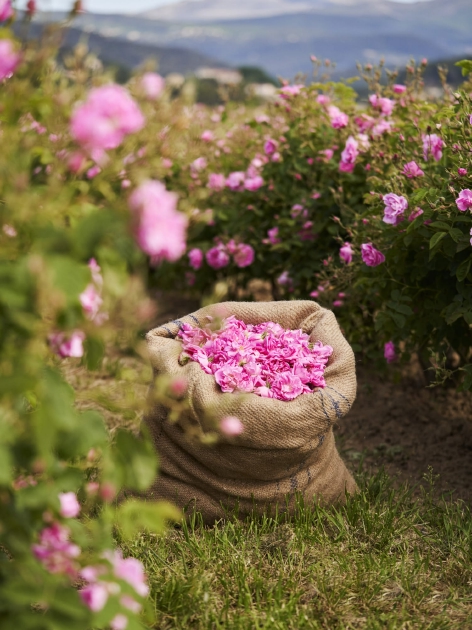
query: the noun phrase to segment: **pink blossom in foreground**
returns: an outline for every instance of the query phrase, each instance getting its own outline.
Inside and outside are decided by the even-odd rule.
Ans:
[[[383,201],[385,205],[383,221],[388,224],[397,225],[403,218],[404,213],[408,206],[408,202],[406,198],[392,193],[383,196]]]
[[[399,94],[403,94],[405,91],[406,93],[407,88],[405,85],[401,84],[395,84],[393,87],[393,89],[394,93]]]
[[[395,101],[385,97],[380,97],[376,95],[369,96],[369,100],[371,104],[374,108],[379,109],[384,116],[390,116],[392,113],[395,105]]]
[[[390,341],[384,344],[384,356],[388,363],[392,363],[392,362],[396,361],[397,357],[395,349],[395,345],[393,341]]]
[[[422,215],[424,212],[420,207],[416,207],[415,210],[412,211],[408,218],[409,221],[411,222],[417,218],[417,217]]]
[[[208,265],[214,269],[220,269],[228,265],[230,261],[230,258],[224,247],[219,245],[208,250],[205,256]]]
[[[120,613],[119,612],[110,622],[110,629],[113,630],[126,630],[126,629],[128,625],[128,618],[124,615]]]
[[[391,121],[385,120],[381,120],[373,126],[372,130],[372,134],[375,138],[391,131],[393,124]]]
[[[328,108],[328,114],[331,122],[331,126],[335,129],[338,129],[346,127],[349,121],[348,115],[344,113],[336,106],[330,105]]]
[[[13,17],[14,13],[11,3],[11,0],[0,0],[0,22],[6,21],[12,17]]]
[[[463,189],[459,194],[458,198],[456,200],[456,204],[458,208],[461,212],[468,210],[472,210],[472,190],[468,189]]]
[[[244,431],[244,427],[241,421],[237,417],[233,416],[226,416],[221,420],[220,425],[220,429],[225,435],[230,436],[235,436],[239,435]]]
[[[15,228],[12,226],[8,224],[4,224],[2,228],[2,230],[6,236],[10,237],[8,238],[13,238],[17,236],[17,232]]]
[[[205,372],[213,375],[222,392],[226,393],[239,392],[253,393],[260,396],[286,401],[290,401],[302,394],[311,394],[319,387],[325,387],[324,370],[333,351],[330,346],[325,346],[320,342],[311,343],[309,335],[299,330],[285,330],[278,323],[266,322],[255,325],[248,325],[232,316],[224,319],[222,328],[217,331],[197,328],[185,323],[179,332],[185,354],[198,363]],[[228,431],[241,428],[238,420],[232,418],[227,427]]]
[[[323,94],[319,94],[316,98],[316,102],[322,105],[327,105],[329,104],[331,99],[330,98],[328,95]]]
[[[344,243],[344,245],[340,248],[340,252],[339,253],[340,257],[346,264],[350,264],[352,261],[354,252],[350,243]]]
[[[364,262],[367,266],[375,267],[381,264],[385,261],[385,256],[370,243],[366,243],[361,245],[361,255]]]
[[[275,140],[271,139],[269,139],[265,142],[264,146],[264,150],[265,154],[270,156],[270,155],[274,154],[277,148],[278,144]]]
[[[458,168],[458,174],[459,176],[463,176],[467,175],[467,169],[463,168]]]
[[[107,558],[111,563],[116,577],[125,581],[133,587],[137,594],[145,598],[149,592],[149,588],[146,582],[146,577],[142,563],[136,559],[131,557],[123,559],[121,551],[115,551],[106,553]]]
[[[0,81],[5,79],[11,77],[19,64],[21,59],[21,55],[15,51],[12,41],[7,39],[0,40]]]
[[[404,165],[403,171],[402,171],[404,175],[411,179],[416,177],[420,177],[424,175],[424,172],[418,165],[415,161],[410,161]]]
[[[235,191],[243,189],[246,176],[244,172],[233,172],[229,174],[226,180],[226,186],[231,190]]]
[[[185,240],[186,236],[187,218],[181,213],[177,211],[177,195],[166,190],[165,186],[160,182],[148,180],[140,185],[131,195],[129,199],[129,205],[134,217],[136,239],[140,248],[155,261],[163,260],[174,261],[181,257],[185,250],[186,246]]]
[[[210,130],[205,130],[202,134],[200,138],[202,141],[207,142],[212,142],[214,139],[214,135],[212,131]]]
[[[147,98],[151,100],[155,100],[159,98],[163,92],[165,88],[165,79],[160,75],[156,73],[152,72],[146,72],[142,77],[140,83],[141,87]]]
[[[95,160],[101,160],[104,156],[104,151],[118,147],[127,135],[138,131],[143,128],[145,121],[140,109],[125,88],[112,84],[92,89],[89,93],[86,101],[76,107],[71,118],[71,135],[84,149],[90,153]]]
[[[442,157],[443,153],[441,152],[445,145],[444,141],[436,134],[432,134],[428,135],[423,135],[423,157],[426,162],[431,154],[435,161],[439,161]]]
[[[74,518],[79,515],[80,509],[80,505],[74,492],[68,492],[59,494],[60,508],[60,513],[62,517],[67,518]]]
[[[291,97],[291,96],[295,96],[299,94],[301,90],[305,87],[303,84],[298,84],[294,85],[290,85],[284,86],[280,89],[280,96],[285,99],[287,99]]]
[[[51,348],[57,355],[63,358],[68,357],[80,358],[84,355],[83,342],[85,339],[85,334],[81,331],[75,331],[68,337],[65,333],[59,332],[50,334],[48,337],[48,341]]]
[[[249,191],[256,191],[264,185],[264,179],[260,176],[259,175],[254,177],[245,179],[244,184],[244,188]]]
[[[196,159],[190,164],[190,167],[191,171],[196,172],[203,170],[207,167],[207,161],[205,157],[200,157]]]
[[[252,264],[256,255],[252,246],[247,244],[242,243],[238,245],[236,250],[233,256],[235,264],[240,268],[246,267]]]
[[[100,294],[94,284],[89,284],[84,291],[80,294],[79,298],[83,309],[89,319],[94,320],[99,312],[100,308],[103,303],[103,300]]]
[[[279,229],[278,227],[274,227],[274,228],[269,229],[267,233],[270,244],[275,245],[281,242],[279,238],[278,239]]]
[[[203,254],[202,250],[198,248],[194,248],[188,252],[189,264],[193,269],[197,270],[201,267],[203,260],[204,255]]]
[[[65,574],[72,577],[76,577],[78,570],[75,560],[80,554],[80,548],[76,545],[70,542],[70,529],[57,523],[40,531],[39,543],[32,545],[32,551],[35,556],[43,565],[48,572],[56,574]]]
[[[359,154],[358,148],[359,144],[357,140],[355,140],[353,136],[349,136],[346,142],[345,147],[341,154],[341,160],[339,164],[339,170],[345,172],[352,172],[355,166],[355,162]]]
[[[220,191],[224,189],[226,184],[226,179],[223,174],[211,173],[209,176],[207,187],[211,190]]]
[[[109,595],[109,590],[107,584],[99,582],[95,583],[92,583],[79,590],[79,594],[82,600],[87,607],[94,612],[98,612],[102,610],[107,602]]]

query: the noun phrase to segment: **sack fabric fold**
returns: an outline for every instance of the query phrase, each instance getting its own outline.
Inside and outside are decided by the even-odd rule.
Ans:
[[[355,361],[353,351],[341,332],[333,313],[312,301],[279,301],[275,302],[227,302],[202,308],[194,313],[152,330],[146,336],[154,376],[184,377],[188,383],[187,396],[190,408],[186,420],[204,432],[208,430],[207,419],[210,411],[218,420],[226,416],[237,416],[244,425],[243,434],[233,437],[222,436],[216,445],[207,445],[188,439],[182,427],[167,421],[167,409],[150,398],[150,407],[144,419],[159,456],[159,476],[146,494],[149,500],[168,499],[181,508],[193,508],[202,513],[205,523],[211,523],[225,515],[236,506],[240,519],[251,513],[273,513],[276,505],[279,511],[294,512],[296,493],[301,493],[306,503],[317,502],[331,504],[344,502],[346,493],[356,493],[356,484],[336,449],[332,428],[350,409],[356,394]],[[224,317],[232,315],[248,324],[257,324],[267,321],[276,322],[286,329],[300,329],[309,335],[312,342],[320,341],[334,348],[325,371],[326,387],[311,394],[303,394],[290,402],[247,394],[222,393],[212,374],[205,373],[197,362],[190,361],[183,366],[178,363],[183,344],[176,336],[183,322],[202,327],[209,322],[208,317]]]

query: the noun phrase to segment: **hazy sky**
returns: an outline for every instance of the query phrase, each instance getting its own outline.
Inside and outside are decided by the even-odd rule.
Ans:
[[[177,2],[180,0],[86,0],[82,0],[85,10],[96,13],[135,13],[154,8],[158,6]],[[40,10],[68,10],[73,3],[73,0],[37,0],[37,4]],[[392,0],[398,2],[412,2],[421,0]],[[20,1],[19,6],[26,5],[26,2]]]

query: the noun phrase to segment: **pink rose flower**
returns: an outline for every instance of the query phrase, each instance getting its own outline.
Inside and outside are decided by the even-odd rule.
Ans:
[[[11,18],[14,14],[13,8],[12,8],[10,0],[0,0],[0,22],[6,21],[7,20]]]
[[[370,243],[366,243],[361,245],[361,255],[364,262],[367,266],[375,267],[381,264],[385,261],[385,256]]]
[[[214,139],[214,135],[212,131],[210,130],[206,130],[202,133],[201,138],[201,140],[205,142],[212,142]]]
[[[230,261],[230,257],[223,246],[219,245],[208,250],[205,256],[208,265],[214,269],[219,269],[224,267],[228,265]]]
[[[190,167],[191,171],[198,172],[205,169],[207,166],[207,161],[205,157],[200,157],[196,159],[190,164]]]
[[[15,52],[14,46],[11,40],[5,39],[0,40],[0,82],[7,78],[11,77],[21,60],[21,55]]]
[[[456,204],[458,208],[461,212],[472,209],[472,190],[468,189],[463,189],[459,194],[458,198],[456,200]]]
[[[256,255],[252,246],[247,244],[241,243],[237,248],[236,252],[234,254],[234,262],[239,268],[243,268],[248,266],[252,264]]]
[[[316,102],[324,106],[329,104],[331,99],[330,98],[330,97],[324,94],[319,94],[316,98]]]
[[[339,166],[340,171],[347,172],[351,172],[354,170],[356,158],[358,157],[359,153],[358,148],[359,144],[357,140],[355,140],[353,136],[349,136],[346,142],[345,147],[341,154],[341,160]]]
[[[245,179],[244,184],[244,188],[247,190],[252,191],[256,191],[264,185],[264,181],[262,177],[260,176],[256,176],[254,177]]]
[[[244,189],[244,183],[246,176],[244,172],[231,172],[226,180],[226,185],[229,189],[235,191]]]
[[[436,134],[432,134],[428,135],[423,135],[423,157],[426,162],[429,158],[430,153],[435,161],[439,161],[442,157],[443,153],[441,152],[445,145],[444,141]]]
[[[388,224],[396,225],[403,219],[403,215],[408,206],[408,202],[406,198],[392,193],[383,196],[383,201],[385,205],[383,221]]]
[[[401,84],[395,84],[393,87],[393,89],[394,93],[399,94],[403,94],[405,91],[406,93],[407,88],[405,85]]]
[[[120,613],[119,612],[110,622],[110,626],[111,630],[126,630],[126,629],[128,625],[128,618],[124,615]]]
[[[197,270],[201,267],[203,260],[204,255],[203,254],[202,250],[198,248],[194,248],[188,252],[189,263],[192,268],[196,270]]]
[[[80,555],[81,551],[78,546],[70,542],[70,529],[57,523],[55,523],[40,532],[38,544],[32,545],[32,551],[34,555],[50,573],[67,575],[76,579],[78,572],[78,568],[74,560]]]
[[[303,384],[299,377],[293,374],[286,372],[276,375],[272,383],[272,390],[276,397],[282,400],[292,400],[302,394],[304,389]]]
[[[264,146],[264,150],[265,154],[270,156],[270,155],[274,154],[277,148],[277,144],[278,144],[275,140],[271,139],[269,139],[265,142]]]
[[[331,149],[324,149],[326,150],[321,150],[319,153],[323,155],[325,160],[327,161],[331,160],[334,154],[334,151]]]
[[[344,305],[344,302],[341,300],[336,300],[334,301],[333,302],[333,307],[340,307]]]
[[[373,126],[372,130],[372,134],[375,138],[376,137],[383,135],[383,134],[391,131],[393,125],[391,121],[385,120],[381,120]]]
[[[411,179],[417,177],[423,176],[425,174],[415,161],[410,161],[404,165],[403,171],[402,171],[404,175]]]
[[[458,168],[458,174],[459,176],[463,176],[467,175],[467,169],[463,168]]]
[[[281,242],[279,238],[278,239],[279,229],[278,227],[274,227],[274,228],[269,229],[267,233],[269,242],[274,245],[275,245]]]
[[[137,132],[143,128],[145,120],[138,106],[125,89],[118,85],[112,84],[92,89],[89,93],[86,101],[76,107],[71,118],[71,136],[98,161],[104,158],[104,151],[116,148],[120,145],[126,135]]]
[[[98,583],[92,583],[79,590],[79,594],[82,600],[87,607],[94,612],[98,612],[102,610],[107,602],[109,595],[109,590],[106,583],[96,582]]]
[[[13,238],[17,236],[17,232],[15,228],[12,226],[8,224],[4,224],[2,228],[4,234],[10,238]]]
[[[211,173],[209,176],[207,187],[211,189],[211,190],[220,191],[224,189],[226,184],[225,176],[221,174]]]
[[[346,264],[350,264],[352,262],[353,256],[353,251],[352,247],[350,243],[344,243],[344,245],[340,248],[340,252],[339,253],[340,257]]]
[[[223,433],[228,436],[235,436],[239,435],[244,431],[244,427],[241,421],[237,417],[233,416],[226,416],[221,420],[220,424],[220,428]]]
[[[371,95],[369,98],[370,103],[374,108],[379,109],[384,116],[390,116],[392,113],[396,102],[391,99],[384,97],[379,97],[376,95]]]
[[[103,303],[103,300],[94,284],[89,284],[84,291],[80,294],[79,298],[83,309],[89,319],[93,321],[96,317],[99,312],[100,308]]]
[[[470,230],[470,236],[472,237],[472,227]],[[472,238],[470,239],[470,243],[472,246]]]
[[[135,230],[135,236],[138,244],[142,251],[149,255],[154,262],[164,259],[172,262],[181,257],[186,248],[186,237],[187,217],[176,210],[177,202],[177,195],[168,191],[162,183],[155,181],[147,180],[134,190],[129,199],[129,206],[134,216]]]
[[[165,79],[160,75],[156,73],[152,72],[146,72],[142,77],[140,83],[142,89],[146,96],[150,100],[154,100],[158,99],[161,95],[165,88]]]
[[[420,207],[416,207],[415,210],[412,211],[408,218],[409,221],[411,222],[419,216],[423,214],[424,212]]]
[[[277,279],[277,283],[281,286],[286,286],[290,287],[293,283],[288,271],[284,271]]]
[[[395,349],[395,345],[393,341],[390,341],[384,344],[384,356],[388,363],[392,363],[392,362],[396,361],[397,357]]]
[[[331,122],[331,126],[335,129],[338,129],[346,127],[349,121],[349,117],[335,106],[331,105],[328,108],[328,114]]]
[[[85,334],[81,331],[74,331],[68,338],[65,334],[61,332],[50,334],[48,337],[48,341],[51,348],[57,355],[63,358],[68,357],[80,358],[84,355],[83,342],[85,339]]]
[[[59,494],[60,508],[60,513],[62,517],[67,518],[75,518],[79,514],[80,510],[80,505],[74,492],[68,492]]]
[[[299,94],[301,90],[305,87],[303,84],[297,84],[295,85],[291,85],[283,86],[280,90],[280,95],[283,99],[287,99],[293,96],[295,96]]]

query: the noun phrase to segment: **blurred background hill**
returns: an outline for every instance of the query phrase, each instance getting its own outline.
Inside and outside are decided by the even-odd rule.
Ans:
[[[182,0],[141,13],[123,15],[84,13],[77,18],[68,36],[68,44],[83,37],[88,38],[90,46],[102,59],[132,69],[151,56],[158,59],[160,72],[165,75],[176,72],[186,75],[202,67],[259,67],[270,76],[291,79],[300,71],[311,77],[310,54],[336,62],[335,78],[356,75],[356,62],[377,62],[383,57],[389,68],[402,67],[410,58],[449,61],[472,56],[472,0],[434,0],[406,3],[383,0],[237,0]],[[57,13],[42,13],[34,19],[35,32],[45,23],[63,17]],[[433,84],[438,81],[435,72],[428,75],[428,82]]]

